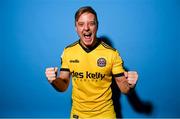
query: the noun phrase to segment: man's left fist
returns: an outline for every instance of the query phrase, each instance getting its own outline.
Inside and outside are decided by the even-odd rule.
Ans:
[[[127,78],[129,84],[131,85],[135,85],[137,83],[138,77],[138,73],[135,71],[129,71],[124,73],[126,78]]]

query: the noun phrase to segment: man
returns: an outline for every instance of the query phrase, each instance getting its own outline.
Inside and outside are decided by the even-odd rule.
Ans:
[[[65,91],[68,87],[70,80],[70,76],[72,76],[72,105],[71,118],[116,118],[116,115],[114,109],[112,98],[112,89],[111,91],[112,76],[114,76],[117,84],[121,92],[126,94],[132,89],[133,89],[137,81],[138,76],[136,72],[132,72],[132,71],[128,73],[124,71],[122,64],[123,63],[121,59],[117,50],[111,47],[102,41],[98,39],[96,35],[98,27],[98,19],[96,13],[91,7],[87,6],[88,7],[82,7],[76,12],[75,17],[75,26],[78,36],[79,34],[80,39],[74,43],[66,47],[61,57],[62,63],[60,71],[60,74],[57,78],[57,67],[53,68],[47,68],[45,73],[48,80],[54,87],[56,89],[61,92]]]

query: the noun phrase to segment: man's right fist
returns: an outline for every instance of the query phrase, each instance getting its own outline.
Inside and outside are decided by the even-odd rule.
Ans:
[[[52,81],[56,79],[57,75],[58,67],[52,67],[50,68],[46,68],[46,69],[45,73],[47,78],[50,83],[52,83]]]

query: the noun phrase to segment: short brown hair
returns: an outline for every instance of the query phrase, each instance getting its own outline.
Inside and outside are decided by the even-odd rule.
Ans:
[[[98,20],[96,12],[92,7],[88,6],[84,6],[84,7],[79,8],[75,14],[75,26],[76,24],[76,20],[77,22],[79,18],[82,14],[88,12],[86,13],[91,13],[95,15],[97,25],[98,27]]]

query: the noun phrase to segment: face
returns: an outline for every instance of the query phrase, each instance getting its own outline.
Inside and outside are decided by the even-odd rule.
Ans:
[[[91,46],[95,43],[97,30],[97,22],[95,17],[94,14],[90,13],[83,13],[79,18],[77,22],[76,20],[76,27],[75,27],[78,34],[80,38],[80,43],[81,41],[82,45],[86,47]]]

